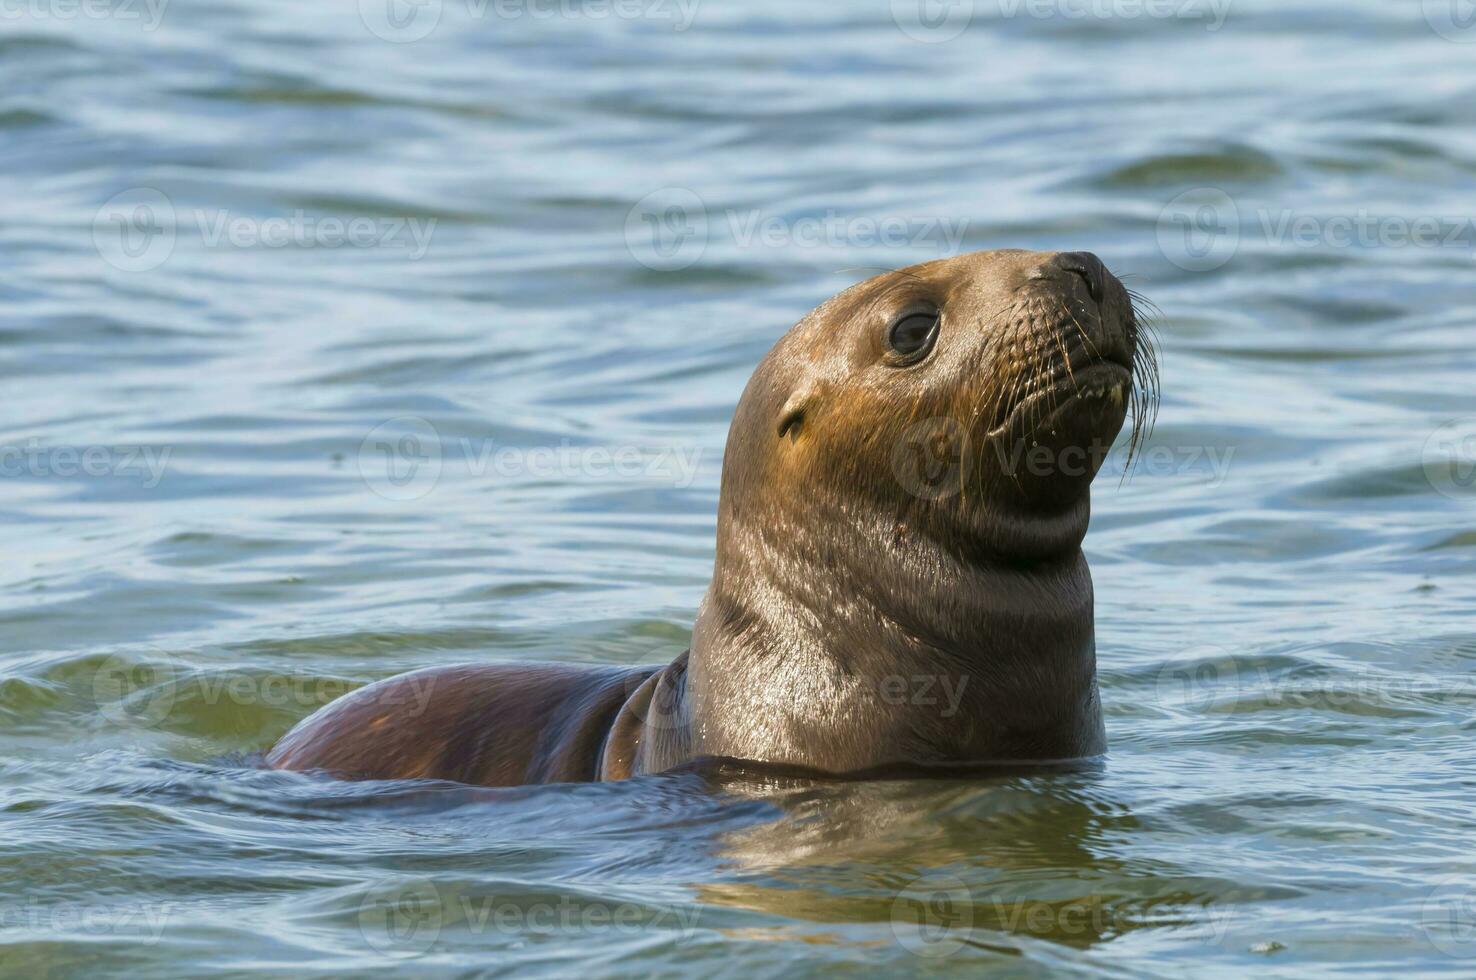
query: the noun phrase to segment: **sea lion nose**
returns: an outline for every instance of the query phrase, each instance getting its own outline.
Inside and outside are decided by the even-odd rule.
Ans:
[[[1086,283],[1090,296],[1096,303],[1101,304],[1105,296],[1107,270],[1099,258],[1093,253],[1084,251],[1055,253],[1041,265],[1041,271],[1045,277],[1059,278],[1062,273],[1076,274]]]

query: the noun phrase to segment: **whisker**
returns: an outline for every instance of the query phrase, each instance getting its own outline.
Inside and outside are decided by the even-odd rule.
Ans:
[[[1133,302],[1131,325],[1136,343],[1133,364],[1134,393],[1129,407],[1133,418],[1133,427],[1128,444],[1128,455],[1119,485],[1127,480],[1156,423],[1157,415],[1161,402],[1160,371],[1157,350],[1160,342],[1155,321],[1163,318],[1162,311],[1148,299],[1130,288],[1128,292]],[[1148,309],[1149,316],[1145,318],[1138,315],[1140,306]]]

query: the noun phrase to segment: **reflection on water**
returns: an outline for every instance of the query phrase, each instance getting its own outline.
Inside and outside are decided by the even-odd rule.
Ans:
[[[841,968],[1054,974],[1469,973],[1476,872],[1469,859],[1476,652],[1476,442],[1471,31],[1452,4],[1180,3],[1168,18],[1129,4],[790,5],[769,2],[524,5],[231,2],[75,6],[42,1],[0,15],[0,379],[0,509],[9,560],[0,567],[0,811],[3,969],[23,975],[420,972],[816,973]],[[1111,754],[1099,770],[856,784],[688,771],[613,785],[487,791],[439,784],[342,784],[255,769],[253,756],[316,706],[361,683],[417,667],[488,658],[661,663],[682,650],[711,566],[718,474],[728,418],[750,370],[779,334],[817,302],[877,269],[998,246],[1091,250],[1160,309],[1164,401],[1154,436],[1127,479],[1117,458],[1097,486],[1090,539]]]

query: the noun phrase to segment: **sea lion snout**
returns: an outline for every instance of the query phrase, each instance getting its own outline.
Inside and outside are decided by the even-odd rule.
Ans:
[[[1138,341],[1134,308],[1127,290],[1095,253],[1083,251],[1040,253],[1033,269],[1025,277],[1022,290],[1026,297],[1034,296],[1046,310],[1053,307],[1063,312],[1060,316],[1035,318],[1030,322],[1049,335],[1041,339],[1053,344],[1065,343],[1068,358],[1093,362],[1106,361],[1132,371]]]
[[[1090,297],[1095,304],[1103,304],[1106,294],[1106,282],[1110,275],[1102,261],[1092,252],[1053,252],[1041,265],[1033,277],[1044,279],[1077,276],[1086,286]]]

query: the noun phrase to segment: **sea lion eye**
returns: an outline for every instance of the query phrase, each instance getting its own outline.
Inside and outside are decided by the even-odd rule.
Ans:
[[[914,311],[903,314],[889,329],[887,339],[891,350],[909,361],[921,358],[930,350],[937,337],[941,315],[937,310]]]

